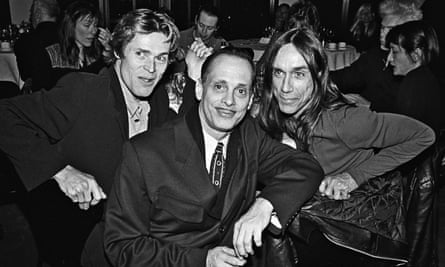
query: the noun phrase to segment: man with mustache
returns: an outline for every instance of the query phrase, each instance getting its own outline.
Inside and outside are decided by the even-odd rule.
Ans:
[[[255,121],[246,114],[252,102],[254,66],[249,56],[234,48],[226,48],[218,51],[208,57],[202,66],[200,78],[196,84],[196,95],[200,103],[189,110],[184,117],[135,138],[125,145],[123,157],[107,206],[104,237],[106,253],[113,266],[237,266],[258,263],[264,230],[268,227],[274,212],[278,215],[277,234],[283,234],[292,216],[316,190],[323,174],[317,162],[306,153],[293,150],[268,137]],[[262,188],[260,195],[256,195],[257,188]]]

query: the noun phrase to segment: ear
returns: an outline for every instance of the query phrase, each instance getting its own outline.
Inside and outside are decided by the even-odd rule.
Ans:
[[[413,60],[416,63],[420,63],[421,65],[423,57],[423,52],[420,48],[416,48],[411,54],[411,56]]]
[[[253,93],[250,97],[249,102],[247,109],[247,110],[251,110],[250,109],[253,103],[254,96]]]
[[[195,95],[198,101],[200,101],[202,98],[203,91],[203,87],[202,82],[200,77],[196,82],[195,85]]]

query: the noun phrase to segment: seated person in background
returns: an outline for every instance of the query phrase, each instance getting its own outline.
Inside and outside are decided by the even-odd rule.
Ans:
[[[52,266],[79,266],[80,256],[84,243],[94,226],[103,215],[104,200],[110,191],[114,174],[121,157],[123,142],[141,132],[154,128],[162,111],[150,106],[148,100],[168,65],[168,59],[174,57],[179,33],[171,18],[163,14],[144,9],[139,9],[125,14],[118,22],[113,35],[114,63],[97,74],[79,72],[71,73],[60,79],[55,87],[48,91],[44,90],[28,95],[0,101],[0,149],[9,156],[21,180],[29,192],[26,196],[26,214],[38,247],[40,259]]]
[[[358,9],[355,15],[353,23],[349,30],[351,34],[351,44],[356,48],[358,52],[363,52],[369,49],[378,45],[379,39],[379,24],[377,20],[376,13],[373,7],[372,3],[363,3]]]
[[[30,11],[30,18],[33,28],[31,32],[22,35],[17,41],[14,46],[14,50],[21,79],[26,82],[30,78],[32,74],[33,60],[38,51],[42,51],[46,47],[58,42],[57,23],[56,24],[60,11],[57,0],[33,0]]]
[[[252,85],[254,74],[254,65],[249,57],[233,48],[224,48],[207,57],[202,67],[200,79],[197,83],[196,96],[200,101],[199,105],[194,106],[183,118],[155,129],[148,134],[139,135],[126,144],[122,163],[117,173],[113,190],[109,197],[105,218],[105,250],[113,266],[241,266],[251,261],[259,260],[263,231],[269,224],[274,210],[281,225],[277,231],[283,233],[291,214],[298,211],[300,206],[313,195],[322,177],[322,172],[317,162],[308,153],[295,151],[270,138],[251,117],[245,116],[253,98]],[[258,185],[265,186],[257,197],[256,192]]]
[[[77,71],[97,73],[111,60],[111,48],[109,43],[111,36],[110,31],[97,27],[100,16],[99,11],[92,3],[85,1],[75,1],[68,6],[61,21],[59,29],[59,43],[47,47],[43,50],[40,50],[35,57],[32,73],[32,91],[37,91],[43,89],[50,90],[62,76],[70,72]]]
[[[410,21],[422,19],[422,11],[414,5],[397,0],[383,0],[379,6],[379,10],[381,18],[380,39],[380,47],[373,47],[366,52],[361,54],[359,58],[350,66],[343,69],[331,72],[331,77],[342,93],[354,93],[359,94],[370,102],[371,109],[380,112],[394,112],[394,105],[400,82],[400,79],[394,76],[386,64],[389,49],[386,44],[386,35],[392,27]]]
[[[183,59],[185,56],[190,45],[198,38],[202,40],[206,46],[217,50],[225,46],[227,46],[227,42],[221,37],[217,36],[218,24],[220,17],[219,11],[214,6],[210,5],[203,5],[199,10],[197,15],[195,17],[195,25],[187,29],[180,32],[180,38],[178,42],[179,46],[183,53],[181,58],[181,53],[179,53],[179,59]]]
[[[403,218],[399,218],[401,209],[400,196],[401,192],[400,181],[385,174],[412,159],[432,144],[435,139],[433,130],[421,122],[402,115],[374,112],[365,107],[357,105],[339,92],[335,85],[331,82],[325,53],[321,43],[310,29],[303,28],[290,30],[273,43],[266,59],[264,91],[262,96],[259,117],[260,122],[270,135],[301,150],[310,152],[320,163],[326,175],[320,185],[319,191],[302,209],[301,214],[310,214],[317,218],[311,227],[312,231],[295,233],[305,237],[307,242],[295,239],[300,266],[360,266],[361,258],[345,246],[372,256],[373,251],[363,251],[355,235],[342,240],[336,237],[341,227],[332,229],[324,228],[324,218],[346,224],[350,227],[363,228],[382,237],[378,242],[388,242],[386,238],[393,238],[397,241],[405,240],[399,231],[403,226]],[[382,206],[366,206],[370,201],[386,203]],[[334,239],[345,247],[335,246],[325,235]],[[384,252],[390,256],[393,250]]]
[[[311,27],[312,31],[319,35],[320,27],[320,19],[318,10],[316,6],[310,1],[304,1],[298,2],[293,4],[290,9],[290,12],[288,24],[288,29],[296,28],[305,26],[306,27]]]
[[[287,26],[289,15],[290,8],[289,4],[285,3],[281,3],[276,9],[274,17],[274,21],[273,30],[275,35],[275,32],[281,33],[281,34],[287,30]]]
[[[441,98],[439,81],[431,70],[433,68],[438,67],[439,53],[439,42],[435,30],[424,21],[412,21],[395,27],[387,34],[387,42],[390,48],[390,52],[388,57],[389,63],[392,66],[393,74],[399,76],[403,76],[394,104],[395,108],[394,112],[410,116],[425,123],[434,129],[437,134],[440,129],[440,112]]]

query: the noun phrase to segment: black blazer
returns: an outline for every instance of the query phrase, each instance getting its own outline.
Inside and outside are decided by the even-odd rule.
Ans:
[[[258,184],[264,184],[261,195],[271,202],[285,228],[291,217],[316,190],[323,176],[323,172],[317,162],[308,154],[294,150],[268,137],[253,119],[247,117],[230,136],[227,172],[223,179],[229,181],[220,214],[213,212],[218,202],[218,193],[210,182],[203,158],[203,146],[200,142],[198,133],[192,131],[193,120],[197,121],[197,110],[192,109],[186,116],[146,133],[137,136],[125,144],[123,160],[118,170],[112,192],[109,196],[105,218],[105,248],[107,255],[115,266],[204,266],[208,249],[222,245],[231,247],[234,223],[245,213],[255,199],[255,194]]]
[[[72,73],[61,79],[51,91],[43,90],[30,95],[26,95],[0,102],[0,148],[9,156],[26,188],[31,190],[49,179],[68,164],[82,171],[93,175],[107,195],[111,187],[113,177],[121,156],[123,142],[129,139],[127,112],[126,107],[118,79],[113,67],[102,70],[99,74],[79,73]],[[150,121],[157,121],[158,110],[152,109],[150,113]]]

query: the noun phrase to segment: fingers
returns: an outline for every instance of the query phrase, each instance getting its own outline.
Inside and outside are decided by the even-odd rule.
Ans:
[[[89,190],[91,193],[93,197],[91,201],[91,205],[95,205],[100,202],[101,199],[105,199],[106,197],[106,196],[102,189],[95,181],[91,181],[90,190]]]
[[[253,241],[255,244],[258,247],[262,245],[261,239],[261,235],[262,231],[254,228],[250,225],[246,224],[240,224],[236,223],[235,228],[233,242],[235,252],[238,257],[242,257],[246,258],[250,255],[254,255]]]
[[[199,38],[197,38],[191,45],[189,49],[190,50],[194,52],[197,56],[201,58],[209,56],[213,51],[213,48],[209,47],[206,46],[203,41]]]
[[[348,199],[350,196],[349,192],[348,187],[342,180],[336,177],[331,177],[327,176],[321,183],[319,187],[319,189],[320,193],[324,196],[326,196],[331,199],[340,200]]]
[[[247,260],[243,258],[237,257],[235,252],[233,249],[226,247],[216,247],[214,248],[209,250],[207,255],[206,266],[212,266],[210,267],[217,266],[222,266],[220,267],[229,266],[227,267],[234,266],[242,266],[246,264]]]

